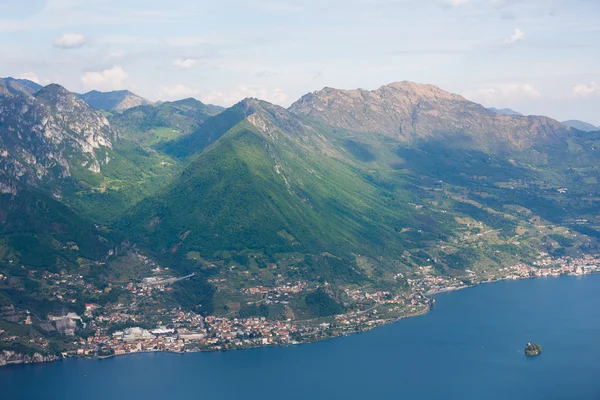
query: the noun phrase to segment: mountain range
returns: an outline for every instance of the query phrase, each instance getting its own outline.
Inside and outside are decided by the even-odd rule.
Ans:
[[[102,92],[94,90],[78,96],[93,108],[98,110],[119,111],[123,111],[137,106],[153,104],[151,102],[127,90],[114,91],[108,92]]]
[[[585,132],[591,132],[600,130],[600,127],[595,126],[592,124],[583,121],[575,120],[570,120],[566,121],[563,121],[563,124],[579,130]]]
[[[521,116],[524,114],[520,114],[522,113],[516,111],[509,108],[498,109],[496,108],[490,107],[489,110],[493,111],[499,114],[515,116]]]
[[[453,277],[467,282],[514,263],[533,263],[538,255],[575,256],[597,251],[600,234],[598,175],[600,131],[586,133],[544,116],[505,115],[430,85],[399,81],[371,91],[326,88],[307,94],[286,109],[258,99],[246,99],[225,110],[193,99],[153,104],[123,91],[95,103],[94,96],[79,96],[55,84],[41,88],[22,80],[4,79],[0,81],[0,269],[6,290],[0,294],[0,306],[26,309],[41,316],[59,309],[80,311],[83,303],[108,302],[105,288],[114,289],[114,303],[131,301],[117,286],[149,275],[149,264],[168,268],[175,276],[194,274],[193,284],[176,286],[149,307],[177,305],[206,314],[258,313],[257,309],[239,311],[250,286],[274,287],[282,282],[301,281],[327,290],[318,294],[352,309],[356,305],[343,293],[359,288],[401,293],[408,283],[405,277],[427,268],[434,276]],[[47,271],[75,273],[95,289],[72,292],[73,303],[54,298],[44,277]],[[314,317],[303,296],[282,309],[272,306],[260,312],[274,318]]]

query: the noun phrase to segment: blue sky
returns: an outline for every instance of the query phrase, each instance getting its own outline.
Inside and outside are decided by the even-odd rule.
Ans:
[[[434,84],[488,106],[509,107],[528,114],[543,114],[559,119],[580,119],[600,125],[600,0],[282,0],[159,1],[151,0],[0,0],[0,76],[28,77],[41,83],[57,82],[74,91],[129,89],[152,100],[170,100],[193,96],[203,101],[228,106],[245,97],[257,97],[286,106],[304,94],[324,87],[373,89],[395,81],[406,80]]]

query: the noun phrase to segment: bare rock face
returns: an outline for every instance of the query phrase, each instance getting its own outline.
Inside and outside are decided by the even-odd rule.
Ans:
[[[25,354],[13,351],[7,350],[3,350],[0,354],[0,366],[3,366],[11,364],[24,364],[46,362],[55,361],[61,359],[61,357],[54,355],[44,355],[38,352],[31,354]]]
[[[72,320],[67,318],[64,318],[56,321],[56,328],[60,333],[64,335],[73,336],[77,327],[76,323]]]
[[[460,137],[466,139],[471,147],[483,147],[508,146],[521,149],[530,147],[540,140],[554,140],[568,133],[571,129],[548,117],[528,116],[511,116],[498,114],[461,96],[444,91],[438,87],[405,81],[391,84],[372,91],[360,89],[354,90],[342,90],[327,88],[304,96],[289,108],[293,113],[310,117],[333,127],[359,133],[376,133],[386,135],[398,140],[409,142],[421,139],[442,138],[450,139]]]
[[[60,86],[51,84],[31,95],[21,92],[0,90],[0,171],[25,183],[33,186],[70,177],[73,165],[88,165],[91,171],[98,172],[109,160],[104,149],[110,149],[117,138],[117,131],[112,128],[106,118],[92,110],[84,101]]]
[[[107,119],[94,111],[82,100],[59,85],[53,84],[45,87],[35,94],[36,99],[48,110],[49,117],[42,121],[45,136],[59,143],[64,140],[72,140],[79,144],[83,152],[92,153],[94,149],[102,147],[112,148],[112,140],[117,139],[117,132],[112,129]]]

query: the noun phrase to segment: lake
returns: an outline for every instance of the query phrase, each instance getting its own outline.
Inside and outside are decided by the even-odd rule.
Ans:
[[[600,275],[500,282],[438,295],[435,309],[427,315],[407,319],[368,332],[300,346],[266,348],[227,352],[180,354],[156,353],[125,356],[102,360],[70,359],[49,364],[21,365],[0,368],[0,398],[5,399],[85,399],[89,400],[150,399],[411,399],[557,399],[600,399]],[[523,349],[529,340],[543,345],[543,352],[539,357],[527,358]]]

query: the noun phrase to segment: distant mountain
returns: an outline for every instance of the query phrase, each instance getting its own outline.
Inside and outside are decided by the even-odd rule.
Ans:
[[[17,79],[8,77],[6,78],[0,78],[0,94],[13,94],[20,93],[30,95],[32,95],[36,92],[42,88],[42,86],[34,82],[24,79]]]
[[[563,121],[563,124],[579,130],[581,131],[588,132],[596,131],[600,130],[600,127],[595,126],[592,124],[583,121],[575,120],[569,120],[567,121]]]
[[[127,138],[146,145],[154,145],[175,139],[183,135],[188,135],[199,127],[207,118],[219,114],[224,108],[211,105],[207,105],[193,98],[189,98],[177,101],[160,103],[153,105],[141,105],[109,116],[110,123],[118,129]]]
[[[490,107],[489,110],[493,111],[499,114],[513,116],[522,116],[523,114],[513,110],[509,108],[498,109],[496,108]]]
[[[94,90],[84,94],[78,95],[94,109],[113,111],[123,111],[138,106],[151,104],[151,102],[127,90],[123,90],[107,92],[102,92]]]
[[[377,133],[406,142],[413,143],[419,140],[442,138],[452,139],[454,146],[462,143],[470,148],[477,147],[483,149],[498,148],[499,145],[525,149],[541,140],[550,140],[559,138],[568,132],[560,123],[549,118],[533,116],[526,117],[501,115],[489,110],[458,95],[449,93],[431,85],[422,85],[410,82],[397,82],[372,91],[360,90],[339,90],[328,88],[304,96],[290,107],[291,112],[312,118],[335,127],[359,133]]]

